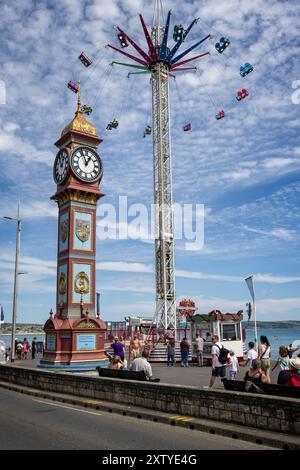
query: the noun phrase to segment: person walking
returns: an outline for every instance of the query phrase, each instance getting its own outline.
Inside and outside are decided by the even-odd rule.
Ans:
[[[190,347],[190,345],[186,337],[184,337],[180,344],[181,354],[181,367],[189,367],[188,363],[188,359]]]
[[[22,359],[23,347],[22,343],[20,342],[22,341],[18,341],[16,348],[17,357],[20,361]]]
[[[174,333],[170,327],[168,327],[165,334],[165,340],[166,344],[168,340],[169,341],[172,339],[174,339]]]
[[[23,343],[22,341],[23,351],[23,359],[27,360],[27,355],[30,349],[29,344],[26,337],[25,339],[24,337]]]
[[[202,337],[201,337],[199,333],[197,333],[196,336],[195,342],[194,344],[197,356],[197,358],[198,366],[201,367],[203,366],[203,349],[204,341]]]
[[[136,358],[141,356],[141,345],[139,340],[137,336],[134,336],[131,340],[130,344],[129,357],[129,361],[133,361]]]
[[[259,358],[261,364],[261,368],[265,375],[267,375],[270,380],[270,367],[271,349],[270,344],[266,336],[262,335],[260,338],[260,343],[258,347],[258,360]]]
[[[173,366],[175,361],[175,341],[174,339],[170,339],[167,345],[167,366]]]
[[[289,364],[290,360],[287,348],[283,345],[279,347],[279,354],[276,362],[273,368],[272,369],[273,372],[279,364],[280,365],[280,369],[283,370],[289,370]]]
[[[219,341],[219,335],[212,335],[212,343],[213,343],[211,351],[212,357],[212,372],[210,380],[209,386],[204,386],[204,388],[211,388],[214,384],[217,377],[219,377],[222,379],[226,378],[226,368],[227,358],[229,351],[225,348],[223,346]]]
[[[248,345],[247,361],[242,365],[245,367],[249,366],[249,369],[251,369],[253,360],[258,358],[258,354],[257,352],[254,348],[254,342],[249,342]]]
[[[239,370],[239,365],[237,357],[235,355],[234,351],[231,350],[230,353],[229,362],[230,380],[236,380],[236,377]]]
[[[124,362],[125,356],[125,345],[121,342],[120,342],[118,336],[114,337],[114,343],[111,344],[111,346],[114,351],[114,355],[119,356],[122,361]]]
[[[36,343],[36,337],[34,337],[32,341],[31,348],[31,356],[34,361],[36,353],[37,348]]]

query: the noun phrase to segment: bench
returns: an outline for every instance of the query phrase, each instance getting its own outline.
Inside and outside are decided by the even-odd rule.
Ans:
[[[152,379],[148,380],[146,376],[144,371],[133,371],[125,369],[115,369],[103,368],[99,366],[95,368],[97,370],[100,377],[105,377],[123,379],[131,380],[144,381],[149,381],[158,382],[161,380],[159,379]]]
[[[259,389],[263,391],[260,392],[253,387],[248,391],[245,388],[245,382],[243,381],[230,380],[225,378],[222,381],[226,390],[251,393],[263,393],[269,395],[286,397],[295,398],[300,398],[300,387],[294,387],[282,385],[274,384],[263,384],[259,385]]]

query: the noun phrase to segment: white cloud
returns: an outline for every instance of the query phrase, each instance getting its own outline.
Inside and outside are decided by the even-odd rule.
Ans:
[[[263,321],[275,321],[281,319],[298,319],[296,312],[299,311],[300,305],[300,298],[294,298],[268,299],[261,299],[257,301],[257,319]],[[200,296],[193,298],[198,308],[197,313],[205,313],[217,309],[224,313],[229,312],[233,313],[241,310],[245,310],[247,299],[237,300],[230,300],[226,298]]]
[[[98,262],[96,266],[97,270],[111,271],[124,272],[147,273],[153,273],[153,268],[151,265],[147,265],[140,263],[119,262],[117,261],[112,261],[108,262]]]

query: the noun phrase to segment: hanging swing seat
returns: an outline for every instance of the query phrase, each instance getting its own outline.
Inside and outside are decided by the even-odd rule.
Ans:
[[[81,107],[81,111],[85,114],[90,115],[92,112],[92,108],[88,106],[84,105]]]
[[[253,71],[254,67],[250,64],[249,63],[245,63],[243,67],[242,65],[240,68],[240,74],[243,78],[244,77]]]
[[[116,129],[118,127],[119,123],[115,118],[110,122],[109,122],[106,128],[108,130]]]
[[[122,33],[118,33],[118,36],[117,34],[120,44],[121,47],[124,48],[128,47],[128,43],[125,37]]]
[[[219,120],[225,117],[225,113],[224,110],[220,110],[216,115],[216,119]]]
[[[192,127],[191,123],[186,124],[184,127],[183,125],[183,130],[184,132],[188,132],[191,131]]]
[[[226,48],[230,45],[230,42],[228,38],[222,37],[221,37],[219,41],[215,44],[215,48],[219,53],[223,53]]]
[[[243,89],[237,92],[236,98],[239,102],[240,101],[248,96],[249,94],[247,90],[243,88]]]
[[[173,38],[175,42],[182,41],[180,40],[184,39],[186,31],[185,31],[184,27],[180,24],[181,25],[175,25],[174,28]]]
[[[89,67],[92,63],[92,60],[88,58],[86,54],[83,52],[79,55],[78,59],[79,57],[79,59],[85,67]]]
[[[151,135],[152,129],[150,125],[147,125],[144,130],[144,136],[143,134],[144,139],[147,135]]]
[[[68,85],[68,88],[72,91],[77,94],[79,89],[79,88],[78,84],[74,83],[70,81],[69,80],[67,87]]]

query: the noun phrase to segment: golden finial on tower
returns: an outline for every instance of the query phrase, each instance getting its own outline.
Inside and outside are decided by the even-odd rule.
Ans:
[[[77,104],[77,109],[75,113],[75,117],[73,119],[63,130],[61,134],[61,136],[72,130],[78,131],[92,135],[96,135],[96,130],[95,126],[85,119],[83,109],[82,111],[81,104],[81,87],[80,80],[78,80],[78,88],[77,95],[78,93]]]

